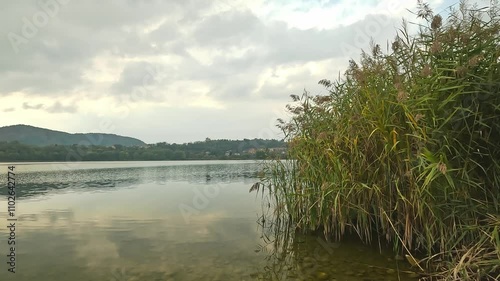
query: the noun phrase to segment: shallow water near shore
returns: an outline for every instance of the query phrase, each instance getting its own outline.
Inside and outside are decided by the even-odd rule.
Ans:
[[[257,175],[261,168],[259,163],[251,161],[187,161],[181,162],[91,162],[74,164],[58,163],[31,163],[17,164],[15,169],[16,191],[15,228],[16,250],[15,274],[8,272],[7,256],[9,229],[0,227],[0,280],[98,280],[121,281],[144,280],[325,280],[416,280],[411,268],[403,261],[396,261],[389,252],[381,254],[376,248],[362,245],[356,241],[328,242],[315,235],[302,235],[289,232],[277,234],[263,229],[261,220],[264,212],[262,198],[247,191],[258,180]],[[7,189],[0,190],[0,224],[7,225]],[[0,181],[7,183],[7,164],[0,164]]]

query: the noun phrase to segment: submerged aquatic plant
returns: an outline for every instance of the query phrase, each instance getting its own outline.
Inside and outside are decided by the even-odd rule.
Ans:
[[[395,251],[407,255],[414,260],[417,255],[420,265],[441,279],[456,280],[500,279],[500,23],[498,14],[461,4],[459,9],[452,11],[446,20],[436,15],[422,3],[418,15],[427,21],[427,26],[422,25],[418,34],[410,37],[407,24],[403,25],[393,43],[391,53],[383,54],[378,45],[374,45],[371,54],[362,52],[360,63],[352,61],[343,78],[333,82],[328,80],[319,81],[331,92],[326,96],[311,96],[306,92],[301,97],[293,95],[294,104],[286,106],[293,116],[290,120],[279,125],[284,132],[289,145],[289,160],[270,162],[268,176],[263,182],[276,203],[276,210],[283,219],[289,220],[304,230],[322,230],[327,236],[339,239],[349,233],[358,235],[366,243],[392,243]]]

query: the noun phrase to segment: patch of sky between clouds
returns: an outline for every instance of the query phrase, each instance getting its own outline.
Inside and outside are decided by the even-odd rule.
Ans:
[[[259,5],[255,5],[251,6],[254,13],[260,18],[267,21],[275,21],[286,22],[289,28],[295,28],[304,30],[313,28],[320,29],[330,29],[342,26],[350,25],[361,20],[368,15],[380,14],[398,18],[402,18],[413,19],[413,15],[409,11],[416,12],[417,8],[417,0],[411,1],[389,0],[356,0],[352,1],[346,0],[310,0],[290,1],[284,0],[274,1],[262,1]],[[435,12],[441,14],[449,14],[449,6],[458,6],[459,0],[425,0]],[[481,6],[487,6],[490,0],[483,0],[481,1],[474,1]]]
[[[349,25],[361,20],[368,14],[392,14],[399,17],[407,8],[416,6],[416,2],[388,0],[381,1],[371,0],[359,0],[351,1],[347,0],[321,1],[288,1],[283,0],[279,1],[270,1],[264,2],[261,6],[253,8],[253,12],[262,19],[263,18],[268,21],[277,21],[286,22],[289,28],[295,28],[304,30],[313,28],[322,29],[329,29],[344,25]],[[388,8],[396,6],[400,7],[396,10]]]

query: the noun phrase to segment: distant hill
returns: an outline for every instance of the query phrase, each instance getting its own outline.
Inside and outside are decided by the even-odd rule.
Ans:
[[[27,125],[14,125],[12,126],[0,127],[0,142],[4,141],[5,142],[17,141],[23,144],[38,146],[56,145],[71,145],[75,144],[88,145],[110,146],[114,145],[131,146],[142,146],[147,145],[139,139],[111,134],[89,133],[80,133],[72,134],[64,132],[51,130]]]

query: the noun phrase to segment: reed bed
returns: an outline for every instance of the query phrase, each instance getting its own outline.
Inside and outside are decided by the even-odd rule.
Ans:
[[[472,7],[463,2],[444,19],[431,11],[425,3],[419,2],[418,17],[425,20],[415,35],[409,33],[408,23],[404,21],[397,36],[384,53],[379,45],[373,45],[370,52],[362,52],[359,62],[351,60],[348,70],[336,81],[323,80],[319,82],[330,91],[325,96],[292,95],[293,102],[287,106],[292,115],[289,121],[278,120],[289,144],[289,160],[274,160],[267,166],[268,175],[263,182],[275,202],[276,212],[303,230],[322,230],[326,236],[339,240],[345,235],[357,235],[366,243],[391,244],[396,252],[419,261],[416,266],[433,274],[426,279],[455,280],[500,280],[500,36],[500,22],[495,11]]]

